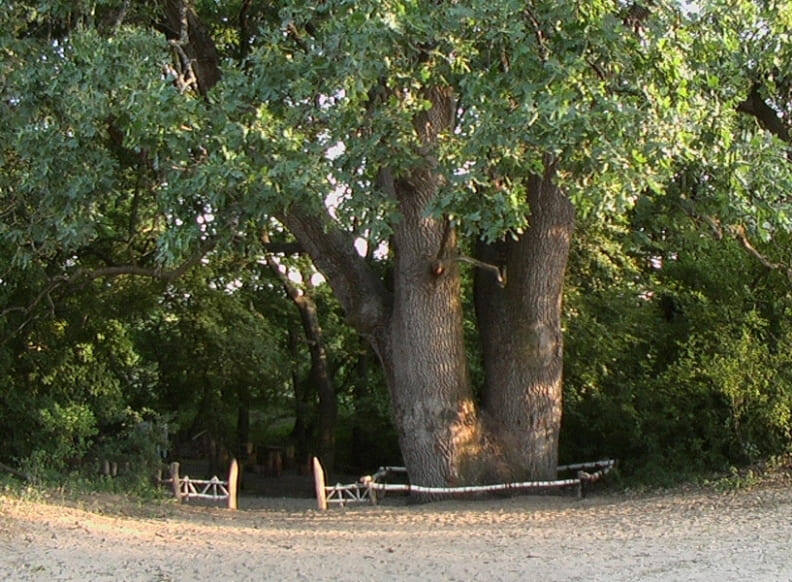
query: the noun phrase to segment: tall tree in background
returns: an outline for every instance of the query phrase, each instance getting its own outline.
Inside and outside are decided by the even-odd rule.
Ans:
[[[18,246],[13,265],[41,263],[63,280],[124,271],[171,275],[217,246],[253,250],[276,218],[297,240],[326,277],[354,327],[370,341],[384,369],[402,452],[413,481],[427,486],[555,476],[560,423],[563,349],[561,306],[564,273],[577,212],[621,214],[642,195],[662,196],[672,184],[683,201],[693,199],[689,176],[695,176],[695,212],[714,222],[713,211],[737,210],[764,218],[733,232],[768,236],[786,220],[780,205],[790,179],[783,146],[762,104],[781,116],[779,73],[750,66],[765,58],[741,59],[733,39],[763,32],[790,18],[785,8],[740,1],[742,21],[718,19],[735,9],[710,1],[699,15],[685,16],[674,3],[558,2],[283,2],[258,6],[250,2],[164,2],[133,6],[123,2],[53,3],[9,2],[0,9],[2,36],[2,153],[3,239]],[[485,373],[480,399],[475,398],[464,347],[461,264],[476,268],[476,307]],[[358,238],[375,247],[386,242],[393,269],[383,278],[353,246]],[[83,248],[95,249],[102,239],[114,259],[100,269],[85,271]],[[135,219],[125,235],[102,228],[115,212]],[[155,249],[134,247],[141,228],[154,235]],[[739,118],[741,111],[754,114],[769,134]],[[749,177],[744,170],[757,161],[763,171]]]
[[[317,445],[316,453],[322,461],[326,470],[333,473],[335,461],[335,437],[338,406],[324,335],[319,318],[319,312],[312,293],[314,286],[311,280],[311,269],[302,269],[300,285],[289,277],[287,267],[270,254],[266,258],[267,265],[280,281],[285,292],[298,311],[311,362],[307,383],[315,388],[318,395]],[[297,386],[299,380],[295,380],[295,399],[298,403],[303,399]],[[298,424],[303,419],[298,418]]]

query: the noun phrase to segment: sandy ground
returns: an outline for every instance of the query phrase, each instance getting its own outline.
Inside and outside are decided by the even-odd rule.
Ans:
[[[427,505],[406,505],[393,499],[378,507],[362,506],[315,511],[312,499],[241,499],[241,511],[153,502],[143,505],[112,496],[85,497],[76,501],[28,500],[0,494],[0,580],[423,580],[536,580],[542,582],[584,580],[685,580],[792,581],[792,488],[787,480],[729,493],[701,490],[648,495],[592,495],[582,501],[570,496],[536,496],[467,501],[445,501]]]

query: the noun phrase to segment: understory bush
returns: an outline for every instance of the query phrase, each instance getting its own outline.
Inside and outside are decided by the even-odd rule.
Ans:
[[[565,376],[565,413],[562,434],[562,457],[566,460],[617,457],[626,478],[665,483],[755,463],[792,450],[792,331],[789,324],[792,302],[784,277],[766,269],[747,254],[725,242],[716,241],[705,255],[707,260],[680,252],[641,270],[641,257],[619,264],[590,252],[578,257],[572,275],[600,270],[598,280],[579,279],[568,296]]]

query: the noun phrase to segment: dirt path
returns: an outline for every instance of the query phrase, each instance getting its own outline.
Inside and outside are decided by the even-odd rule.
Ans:
[[[466,502],[450,501],[421,506],[361,507],[315,512],[311,500],[245,499],[240,512],[161,503],[139,506],[115,498],[95,497],[83,499],[77,507],[0,496],[0,579],[5,580],[390,580],[537,580],[542,582],[581,580],[689,580],[792,581],[792,490],[787,482],[728,494],[709,492],[678,493],[645,497],[599,496],[579,501],[571,497],[525,497]]]

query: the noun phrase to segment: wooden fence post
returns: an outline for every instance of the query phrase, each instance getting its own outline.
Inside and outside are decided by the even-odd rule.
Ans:
[[[327,509],[327,501],[325,489],[325,480],[323,468],[318,458],[314,457],[313,460],[313,469],[317,502],[317,506],[319,510],[323,511]]]
[[[372,485],[375,483],[374,479],[370,476],[365,476],[359,481],[366,487],[369,499],[372,505],[377,505],[378,503],[377,492]]]
[[[237,489],[239,470],[238,462],[234,457],[232,459],[229,471],[228,482],[228,509],[235,510],[238,508],[237,503]]]
[[[179,462],[172,462],[170,465],[170,474],[174,495],[180,502],[182,499],[181,491],[180,489],[179,466]]]

